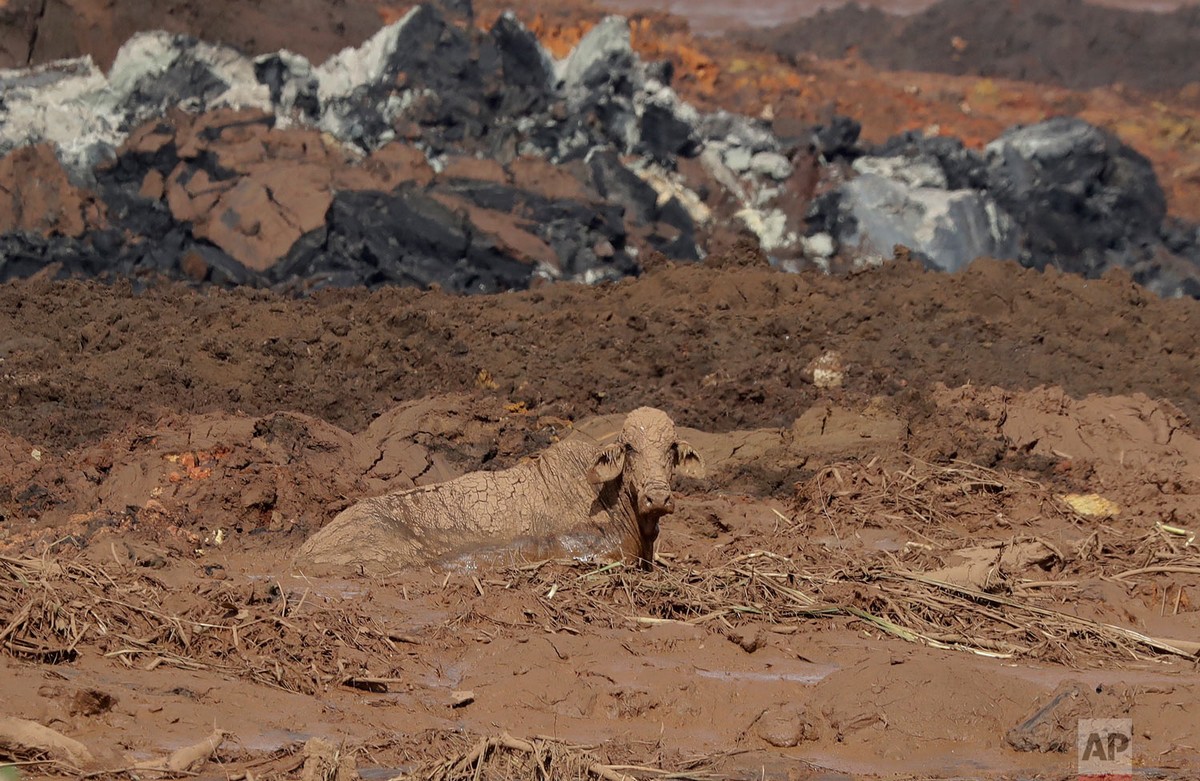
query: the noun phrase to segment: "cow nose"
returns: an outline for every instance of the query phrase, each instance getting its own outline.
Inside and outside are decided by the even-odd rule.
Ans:
[[[674,506],[672,494],[669,488],[663,487],[647,488],[643,493],[642,498],[643,509],[647,511],[657,511],[669,513],[674,511]]]

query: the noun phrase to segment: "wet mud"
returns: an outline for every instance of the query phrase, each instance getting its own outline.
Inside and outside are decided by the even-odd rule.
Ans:
[[[0,288],[0,396],[0,603],[3,607],[0,708],[82,743],[91,758],[27,750],[29,778],[154,762],[221,729],[229,734],[198,772],[296,778],[330,740],[345,778],[432,777],[483,739],[496,739],[479,772],[491,779],[531,772],[525,745],[566,776],[571,768],[635,766],[736,778],[1063,777],[1074,773],[1073,718],[1132,718],[1138,767],[1177,779],[1195,775],[1198,631],[1200,438],[1188,418],[1197,413],[1196,301],[1155,299],[1118,274],[1091,281],[986,261],[950,277],[903,262],[845,278],[788,274],[733,264],[676,266],[602,287],[561,285],[473,300],[407,290],[326,293],[299,301],[259,291],[200,291],[169,284],[140,292],[90,283],[32,280]],[[653,572],[586,556],[549,562],[482,558],[375,579],[310,577],[291,562],[303,540],[358,498],[515,464],[576,431],[602,438],[642,403],[665,408],[709,466],[705,478],[678,480],[676,513],[664,519]]]

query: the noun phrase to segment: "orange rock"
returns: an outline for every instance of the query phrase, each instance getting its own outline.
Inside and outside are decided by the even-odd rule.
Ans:
[[[575,170],[583,165],[577,161],[556,165],[541,157],[522,156],[513,160],[509,167],[514,186],[532,192],[554,199],[590,200],[592,196],[586,190],[583,183],[588,177],[585,171]]]
[[[189,164],[180,162],[168,178],[166,185],[167,202],[173,216],[180,221],[201,221],[211,214],[213,208],[222,194],[232,187],[232,182],[213,182],[205,170],[192,168]]]
[[[508,176],[503,167],[494,160],[477,158],[473,156],[455,156],[449,158],[439,177],[443,179],[463,179],[504,183],[508,182]]]
[[[259,138],[270,130],[274,122],[274,116],[257,109],[243,109],[221,108],[198,115],[185,114],[181,112],[174,113],[172,118],[175,129],[175,138],[179,158],[192,159],[207,149],[223,145],[234,145]]]
[[[151,169],[146,175],[140,188],[139,193],[142,197],[154,200],[161,200],[165,193],[165,180],[161,172],[156,169]]]
[[[117,151],[118,156],[130,152],[138,152],[148,154],[153,154],[175,140],[175,132],[173,128],[157,120],[153,120],[138,127],[129,135]]]
[[[392,142],[377,150],[359,164],[339,169],[333,174],[332,181],[335,190],[371,190],[390,191],[403,182],[415,182],[421,186],[426,186],[433,180],[434,174],[423,153],[411,145],[399,142]]]
[[[297,228],[301,233],[306,233],[324,224],[326,214],[332,201],[329,170],[324,166],[308,164],[282,164],[273,166],[268,170],[254,175],[254,179],[266,189],[271,201],[275,204],[286,221]]]
[[[99,203],[92,194],[71,184],[50,143],[16,148],[0,160],[0,233],[24,231],[49,235],[81,236],[88,228],[103,227],[103,218]]]
[[[244,177],[220,197],[219,201],[194,224],[193,232],[198,237],[207,239],[248,268],[257,271],[264,271],[285,255],[298,238],[307,230],[322,223],[324,214],[333,199],[327,181],[323,184],[310,175],[307,182],[302,178],[279,190],[272,188],[270,178]],[[292,173],[303,176],[301,169]],[[315,219],[314,214],[320,214],[322,219]]]
[[[435,200],[466,218],[478,234],[489,237],[496,248],[517,259],[531,264],[540,262],[554,268],[558,267],[557,255],[552,248],[526,228],[533,228],[510,214],[479,207],[464,199],[442,192],[431,195]]]

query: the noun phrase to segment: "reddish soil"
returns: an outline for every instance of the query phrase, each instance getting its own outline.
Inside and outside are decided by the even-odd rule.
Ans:
[[[307,300],[284,299],[256,290],[194,292],[182,286],[162,286],[137,294],[89,284],[31,282],[2,288],[0,308],[0,357],[3,361],[1,428],[58,452],[133,423],[149,425],[163,412],[201,413],[234,409],[258,416],[284,408],[357,431],[398,401],[479,388],[538,412],[571,419],[655,404],[684,424],[714,430],[785,424],[820,397],[805,367],[826,350],[838,350],[848,364],[844,391],[858,399],[904,395],[932,381],[1024,388],[1058,383],[1070,394],[1142,392],[1175,400],[1187,414],[1200,419],[1198,317],[1195,302],[1158,300],[1116,271],[1103,281],[1028,270],[1009,263],[979,262],[960,275],[943,276],[906,260],[847,280],[815,273],[787,275],[751,265],[728,272],[713,265],[757,262],[755,251],[743,246],[703,267],[680,266],[597,288],[568,284],[491,297],[460,297],[402,289],[322,293]],[[1083,334],[1064,324],[1089,322]]]
[[[751,7],[737,7],[723,0],[608,0],[603,5],[624,13],[635,12],[665,12],[687,17],[693,30],[700,34],[717,35],[745,29],[767,29],[810,17],[821,11],[831,10],[852,4],[846,0],[768,0],[756,3]],[[1088,0],[1088,5],[1135,11],[1167,12],[1195,4],[1195,0]],[[853,0],[853,4],[866,8],[876,8],[889,14],[902,15],[917,13],[937,4],[937,0]]]
[[[1010,78],[1086,89],[1121,83],[1147,91],[1173,91],[1200,80],[1200,72],[1191,53],[1200,41],[1200,15],[1193,6],[1164,13],[1142,13],[1103,7],[1079,0],[1043,0],[1037,4],[981,4],[973,0],[944,0],[918,13],[901,17],[884,9],[851,5],[795,23],[753,33],[755,40],[767,39],[775,49],[788,54],[803,52],[836,59],[852,48],[877,67],[892,70],[913,70]]]
[[[130,767],[228,729],[215,761],[183,770],[207,778],[368,778],[538,778],[518,740],[496,747],[480,764],[430,765],[500,733],[531,741],[550,777],[597,776],[588,764],[651,766],[703,778],[1074,778],[1077,718],[1132,718],[1136,768],[1151,778],[1197,777],[1200,614],[1200,444],[1188,417],[1200,421],[1200,301],[1159,301],[1117,273],[1096,282],[983,261],[955,277],[929,273],[906,261],[846,278],[773,273],[743,247],[699,267],[674,267],[596,289],[562,284],[486,299],[402,290],[328,292],[301,301],[252,290],[133,289],[33,280],[0,288],[0,755],[24,760],[23,777],[157,775]],[[680,484],[679,511],[666,521],[653,573],[578,561],[402,574],[383,581],[319,581],[293,572],[289,559],[307,535],[359,497],[515,463],[577,428],[602,435],[622,413],[644,403],[668,410],[709,462],[709,478]],[[978,146],[1009,124],[1070,112],[1113,130],[1153,160],[1176,215],[1200,219],[1199,104],[1193,89],[1160,102],[1120,88],[1082,92],[1000,80],[877,71],[857,60],[783,59],[729,40],[697,41],[679,20],[650,13],[634,23],[635,44],[646,57],[673,59],[681,92],[700,105],[758,113],[770,105],[781,133],[842,113],[861,119],[871,141],[908,128],[936,128]],[[364,38],[405,5],[311,4],[303,31],[191,3],[9,2],[2,54],[10,65],[88,50],[105,60],[134,28],[159,25],[264,50],[286,45],[316,58]],[[522,12],[558,54],[576,41],[600,10],[529,1]],[[85,745],[39,749],[10,740],[15,718],[32,720]],[[655,778],[643,768],[599,771]]]
[[[0,631],[0,709],[83,743],[90,755],[0,747],[19,758],[59,760],[21,768],[31,778],[134,766],[226,729],[228,733],[202,777],[339,778],[475,777],[470,762],[439,776],[436,761],[506,732],[518,740],[487,755],[480,778],[533,774],[520,740],[531,740],[554,778],[587,773],[589,762],[739,778],[1074,778],[1076,718],[1132,718],[1136,766],[1167,778],[1195,778],[1200,636],[1200,437],[1186,418],[1200,413],[1200,301],[1159,301],[1117,275],[1093,282],[986,261],[957,276],[933,275],[906,261],[846,278],[775,273],[736,248],[703,267],[668,267],[607,287],[554,285],[519,294],[470,299],[406,290],[331,293],[300,301],[261,292],[196,291],[172,284],[143,291],[39,280],[0,287]],[[292,570],[290,558],[305,537],[358,497],[511,464],[576,429],[602,436],[630,409],[646,402],[669,410],[708,463],[709,477],[680,484],[679,511],[664,523],[655,572],[576,561],[514,567],[484,559],[465,570],[402,573],[381,581],[312,579]],[[346,768],[320,767],[316,738],[327,738]],[[599,770],[650,779],[646,769]],[[1052,701],[1047,716],[1015,729]]]

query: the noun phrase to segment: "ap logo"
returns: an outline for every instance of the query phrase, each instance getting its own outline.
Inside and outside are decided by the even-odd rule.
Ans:
[[[1078,721],[1078,781],[1133,781],[1132,721],[1128,719],[1093,719]]]

